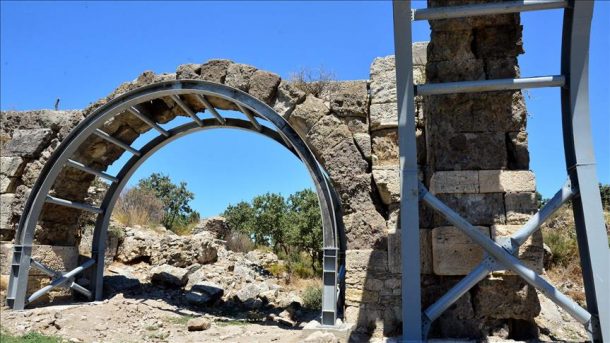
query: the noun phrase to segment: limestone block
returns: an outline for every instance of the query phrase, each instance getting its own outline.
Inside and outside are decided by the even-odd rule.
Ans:
[[[528,137],[527,132],[523,131],[517,132],[508,132],[508,150],[509,168],[514,169],[526,170],[529,169],[529,160],[528,141]]]
[[[544,252],[542,232],[538,230],[531,236],[528,239],[519,249],[517,256],[523,263],[541,275],[543,272],[543,264]],[[507,238],[511,236],[521,229],[522,225],[492,225],[491,230],[492,238],[498,241],[502,238]],[[510,271],[507,271],[508,274],[514,274]]]
[[[291,83],[284,80],[282,80],[278,86],[276,99],[273,108],[277,113],[281,115],[285,118],[288,118],[294,109],[296,105],[300,103],[305,99],[306,95],[303,91],[298,88]]]
[[[388,166],[378,167],[374,166],[372,171],[373,177],[383,203],[387,205],[398,202],[400,199],[400,188],[399,165],[386,165]]]
[[[233,87],[246,92],[248,91],[250,84],[250,80],[253,75],[257,69],[249,65],[235,63],[228,66],[226,75],[224,83],[229,86]]]
[[[15,200],[15,194],[11,193],[8,193],[0,195],[0,229],[9,229],[11,225],[12,215],[13,211],[13,204]]]
[[[481,58],[491,58],[516,57],[524,52],[521,39],[521,29],[519,25],[508,25],[506,26],[489,26],[475,30],[476,40],[473,41],[474,45],[473,46],[477,53]]]
[[[78,248],[70,246],[35,245],[32,249],[32,258],[39,262],[56,271],[63,272],[70,271],[78,266]],[[12,258],[13,244],[0,244],[0,251],[1,259],[0,263],[1,269],[1,274],[10,274],[9,268]],[[34,268],[30,268],[30,275],[47,275]]]
[[[0,194],[8,193],[14,191],[12,186],[15,181],[15,178],[11,178],[4,176],[0,176]]]
[[[338,117],[349,129],[353,134],[365,134],[369,135],[370,132],[369,127],[368,119],[368,115],[365,117]]]
[[[346,267],[347,273],[360,270],[369,271],[374,271],[383,272],[387,271],[387,253],[386,251],[370,249],[360,249],[356,250],[350,249],[346,251]]]
[[[432,32],[432,38],[428,48],[428,62],[452,61],[459,60],[469,60],[477,58],[472,50],[473,33],[470,31],[465,31],[451,32],[441,31],[439,32]]]
[[[363,157],[368,161],[370,161],[372,157],[372,151],[371,138],[369,134],[365,133],[354,133],[353,138],[354,136],[354,141],[356,144]]]
[[[389,103],[392,102],[396,103],[396,85],[395,62],[394,55],[376,58],[371,65],[370,72],[370,77],[371,81],[370,85],[371,99],[371,104]]]
[[[453,210],[459,214],[469,222],[474,225],[478,225],[489,226],[495,224],[504,224],[506,220],[504,198],[503,193],[488,193],[484,194],[439,194],[437,197]],[[435,226],[440,226],[451,225],[439,213],[435,213],[434,222]]]
[[[229,60],[221,59],[214,59],[208,61],[200,66],[200,76],[202,80],[218,83],[224,83],[226,76],[228,68],[233,62]]]
[[[374,167],[390,165],[399,165],[398,134],[397,129],[386,129],[384,130],[374,131],[371,138],[372,142],[372,162]]]
[[[16,156],[8,157],[10,156],[2,156],[0,159],[0,177],[15,177],[19,176],[20,171],[21,171],[24,164],[23,158]]]
[[[436,170],[463,170],[494,169],[504,169],[507,165],[507,152],[505,138],[504,132],[458,133],[447,131],[440,132],[436,131],[433,133],[427,130],[427,135],[432,135],[428,140],[431,142],[430,147],[430,152],[434,160]]]
[[[429,62],[426,66],[426,74],[427,82],[431,83],[450,82],[465,81],[480,80],[485,78],[484,60],[480,59],[469,59],[465,60],[457,60],[434,62]]]
[[[396,230],[394,231],[390,231],[388,235],[388,268],[391,273],[400,273],[402,269],[401,256],[401,230]],[[420,258],[421,274],[432,274],[432,257],[431,230],[427,229],[420,229],[419,242],[420,240]]]
[[[12,138],[3,147],[3,156],[18,156],[31,158],[36,156],[46,147],[47,143],[51,140],[52,130],[44,128],[42,129],[25,130],[21,129],[14,130]]]
[[[269,105],[272,105],[277,92],[277,88],[280,83],[281,79],[278,75],[273,73],[261,70],[257,70],[251,77],[249,83],[249,88],[248,93],[254,97]]]
[[[433,269],[435,274],[440,275],[466,275],[483,259],[484,251],[467,236],[454,226],[445,226],[432,229],[432,245]],[[477,227],[480,232],[490,238],[490,229],[486,227]]]
[[[368,89],[366,80],[362,80],[360,81],[344,81],[334,82],[329,95],[330,105],[331,110],[337,117],[366,117],[368,113]]]
[[[322,116],[315,125],[310,129],[305,138],[305,140],[318,158],[322,158],[322,153],[327,150],[335,147],[343,141],[350,141],[353,143],[352,135],[348,127],[335,117],[331,115],[325,115],[317,114],[313,116]],[[317,100],[315,101],[315,110],[322,112],[322,113],[329,110],[319,107]],[[300,117],[308,117],[313,114],[304,114]],[[291,123],[297,119],[288,119]],[[307,124],[303,124],[305,129],[307,128]],[[293,112],[290,117],[292,117],[295,113]],[[319,162],[325,163],[323,160]]]
[[[292,127],[303,137],[307,136],[307,135],[311,129],[320,119],[328,114],[330,110],[322,100],[312,95],[308,95],[305,100],[305,101],[296,106],[290,115],[288,120]]]
[[[473,100],[472,105],[472,109],[471,120],[464,121],[470,128],[471,131],[499,131],[507,132],[525,130],[527,115],[524,98],[520,92],[504,91],[506,92],[499,92],[475,94],[468,96]]]
[[[376,303],[379,298],[379,292],[354,288],[350,287],[346,287],[345,299],[347,305],[356,305],[360,303]]]
[[[535,192],[535,177],[533,172],[529,171],[494,170],[479,170],[480,193],[487,193],[510,192]]]
[[[506,214],[508,224],[523,224],[529,219],[531,215],[535,214],[537,210],[535,192],[511,192],[505,194]]]
[[[500,319],[506,319],[510,318],[515,319],[530,320],[537,316],[540,312],[540,306],[535,288],[529,285],[518,276],[505,276],[501,278],[486,279],[477,284],[473,303],[478,316],[495,318]]]
[[[430,191],[435,194],[446,193],[479,193],[479,172],[475,170],[464,170],[460,171],[440,171],[434,172],[430,181]]]
[[[395,102],[389,102],[385,103],[371,103],[370,110],[371,130],[383,129],[390,128],[397,128],[398,124],[397,103]]]
[[[394,69],[389,71],[381,72],[374,75],[371,72],[371,81],[370,85],[371,99],[371,104],[389,103],[391,102],[396,103],[397,99],[396,88],[396,75]]]
[[[412,53],[413,59],[412,61],[413,65],[418,66],[425,66],[427,62],[427,50],[429,42],[414,42],[412,45]]]
[[[200,78],[201,66],[200,64],[181,64],[176,70],[176,79],[198,79]]]

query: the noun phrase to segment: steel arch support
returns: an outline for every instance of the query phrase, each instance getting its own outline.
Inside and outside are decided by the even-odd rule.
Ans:
[[[567,76],[567,83],[561,92],[564,147],[567,170],[573,184],[577,186],[580,192],[578,197],[573,202],[573,208],[588,311],[592,314],[592,341],[610,340],[610,251],[606,234],[597,177],[589,114],[588,65],[590,32],[594,1],[576,1],[572,0],[564,12],[562,58],[561,68],[562,74]]]
[[[78,148],[108,120],[143,102],[160,98],[190,94],[203,97],[208,96],[217,97],[231,102],[253,115],[268,121],[277,129],[277,132],[265,126],[256,127],[251,121],[231,120],[234,127],[258,132],[275,140],[285,146],[303,162],[311,176],[318,196],[322,216],[323,236],[323,248],[330,253],[324,256],[334,256],[333,268],[326,268],[328,283],[333,289],[327,287],[323,295],[327,304],[325,311],[330,314],[322,317],[324,325],[334,325],[339,311],[337,304],[342,296],[336,291],[342,287],[341,280],[337,279],[339,269],[344,264],[343,257],[345,246],[343,233],[338,231],[343,227],[339,202],[326,174],[307,145],[285,120],[271,108],[248,94],[228,86],[197,80],[178,80],[157,83],[142,87],[122,95],[103,105],[77,125],[57,148],[45,165],[26,202],[15,240],[9,290],[7,301],[13,309],[23,309],[26,303],[25,296],[34,230],[47,196],[56,178]],[[176,138],[196,129],[207,129],[200,124],[206,123],[210,127],[227,127],[228,119],[220,124],[218,118],[184,125],[154,139],[140,152],[133,156],[117,177],[118,182],[113,182],[100,207],[101,211],[97,219],[92,248],[92,257],[95,261],[92,286],[94,295],[99,299],[102,293],[103,267],[106,235],[112,208],[121,190],[135,169],[146,159],[141,157],[153,152]]]

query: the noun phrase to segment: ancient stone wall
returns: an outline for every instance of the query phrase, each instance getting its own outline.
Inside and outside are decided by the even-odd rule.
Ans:
[[[23,204],[44,163],[57,145],[78,122],[98,107],[124,92],[158,81],[176,79],[199,79],[225,84],[249,93],[271,106],[288,121],[308,144],[328,173],[341,198],[348,248],[346,255],[346,321],[358,323],[359,329],[387,335],[399,334],[401,321],[399,187],[396,97],[394,57],[376,58],[371,65],[370,80],[333,82],[320,96],[308,94],[272,73],[226,60],[212,60],[202,64],[180,65],[174,74],[143,73],[136,80],[122,85],[110,95],[81,111],[1,112],[2,163],[1,176],[2,209],[0,232],[2,241],[12,241]],[[438,196],[492,238],[509,235],[535,210],[535,180],[528,168],[528,160],[525,106],[521,92],[497,92],[485,94],[441,96],[416,99],[418,159],[421,180]],[[521,51],[521,32],[518,15],[503,15],[484,20],[446,20],[432,23],[432,42],[414,44],[414,78],[416,83],[511,77],[518,76],[517,56]],[[433,334],[443,336],[480,336],[492,333],[513,334],[526,329],[539,310],[535,291],[513,275],[498,272],[469,292],[434,324]],[[430,304],[471,269],[483,256],[482,250],[436,214],[422,207],[420,217],[423,306]],[[82,223],[78,211],[47,204],[36,232],[36,244],[78,247]],[[77,152],[75,159],[103,171],[122,154],[122,150],[96,137],[91,137]],[[92,179],[90,175],[65,167],[53,190],[56,196],[82,202]],[[129,144],[150,128],[129,114],[121,114],[103,126],[103,130]],[[164,123],[183,113],[170,99],[159,99],[144,105],[157,122]],[[542,238],[537,234],[519,253],[540,272],[542,260]],[[197,100],[186,96],[185,101],[192,109],[203,112],[204,108]],[[231,103],[211,97],[212,104],[221,109],[233,109]]]

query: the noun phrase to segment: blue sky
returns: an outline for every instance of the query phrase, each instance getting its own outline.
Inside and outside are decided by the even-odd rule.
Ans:
[[[142,71],[173,72],[178,64],[203,62],[211,58],[226,58],[275,72],[285,78],[302,67],[323,67],[334,72],[338,79],[368,79],[369,65],[375,57],[393,54],[392,17],[390,2],[92,2],[1,2],[1,78],[0,105],[3,110],[52,108],[56,98],[61,97],[61,109],[78,109],[106,95],[122,82],[136,78]],[[145,163],[133,178],[133,183],[155,171],[167,173],[176,181],[185,180],[197,195],[193,205],[205,216],[217,214],[228,205],[267,191],[279,192],[285,195],[312,185],[305,169],[296,158],[275,143],[254,134],[227,130],[218,130],[194,134],[168,145]],[[536,173],[539,190],[548,198],[558,189],[566,178],[561,137],[559,94],[557,89],[529,91],[528,98],[531,167]],[[592,36],[591,63],[591,110],[599,178],[605,183],[610,183],[610,89],[605,79],[610,75],[610,2],[596,2]],[[559,73],[562,11],[523,13],[525,55],[520,58],[523,77]],[[428,23],[419,22],[414,25],[413,41],[429,40]],[[414,1],[415,8],[425,6],[425,1]]]

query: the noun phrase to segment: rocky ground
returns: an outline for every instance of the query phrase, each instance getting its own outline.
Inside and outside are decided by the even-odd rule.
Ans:
[[[283,263],[274,253],[255,250],[247,253],[228,250],[225,242],[221,238],[225,235],[223,221],[219,219],[208,222],[189,236],[178,236],[161,228],[155,229],[135,227],[122,229],[119,241],[110,245],[104,283],[106,301],[75,303],[73,298],[52,306],[41,304],[25,311],[13,311],[2,307],[1,328],[16,337],[32,331],[58,337],[71,342],[339,342],[334,335],[315,330],[319,314],[317,310],[308,308],[307,302],[302,299],[305,287],[321,284],[319,280],[302,280],[291,278],[287,274],[273,275],[270,270]],[[585,331],[563,311],[540,295],[542,314],[537,319],[541,341],[585,341]],[[371,341],[369,337],[352,334],[352,342]],[[81,279],[79,283],[86,284],[87,280]],[[502,341],[491,337],[489,341]],[[372,341],[384,341],[378,337]]]

